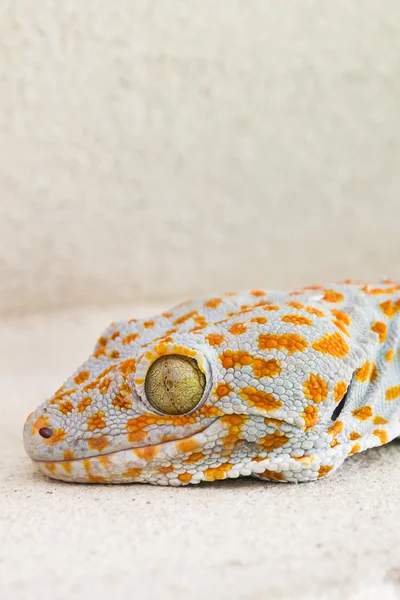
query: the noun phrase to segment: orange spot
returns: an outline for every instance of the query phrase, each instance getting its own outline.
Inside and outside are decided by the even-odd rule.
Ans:
[[[372,383],[375,382],[378,376],[378,373],[377,368],[375,363],[372,363],[371,373],[370,376],[370,380]]]
[[[88,476],[88,480],[93,483],[104,483],[107,481],[104,477],[96,475],[93,475],[89,473]]]
[[[387,332],[387,328],[385,323],[378,321],[377,321],[372,325],[371,330],[375,332],[379,335],[379,340],[381,344],[385,341]]]
[[[349,440],[354,441],[360,438],[361,438],[361,436],[358,432],[354,431],[352,431],[349,435]]]
[[[333,448],[337,446],[338,445],[340,445],[340,442],[336,439],[334,439],[331,443],[331,447]]]
[[[397,289],[396,287],[380,288],[372,288],[371,289],[369,285],[367,285],[360,289],[362,291],[369,294],[376,295],[387,295],[395,293]]]
[[[56,467],[55,463],[45,463],[44,465],[47,470],[51,473],[54,474]]]
[[[87,391],[92,390],[96,388],[98,384],[98,381],[96,377],[96,380],[95,380],[90,383],[89,383],[82,388],[82,390],[86,392]]]
[[[173,313],[171,312],[164,312],[160,314],[163,316],[163,317],[168,319],[172,317],[173,315]]]
[[[198,312],[197,310],[194,310],[190,312],[185,314],[178,318],[173,322],[174,325],[178,325],[181,324],[195,316]]]
[[[242,335],[247,329],[250,324],[251,323],[248,322],[244,323],[236,323],[229,328],[229,332],[233,334],[234,335]]]
[[[157,472],[161,474],[168,474],[174,471],[174,467],[171,465],[167,466],[162,466],[157,468]]]
[[[52,446],[60,442],[65,440],[67,436],[66,432],[61,428],[53,430],[53,434],[50,438],[42,440],[45,442],[43,443],[45,443],[51,446]]]
[[[98,428],[101,429],[105,427],[106,427],[106,423],[103,419],[104,415],[103,411],[98,411],[98,412],[94,414],[87,420],[88,428],[89,431],[92,431]]]
[[[340,333],[337,332],[332,334],[326,334],[321,338],[312,344],[313,349],[324,354],[328,354],[333,356],[337,358],[341,358],[345,356],[350,352],[350,348]]]
[[[372,415],[372,407],[368,405],[363,407],[359,408],[353,410],[352,413],[354,417],[361,421],[369,419]]]
[[[358,443],[354,445],[353,446],[350,451],[349,454],[350,455],[354,454],[360,451],[361,449],[360,445]]]
[[[210,308],[216,308],[222,303],[222,299],[220,298],[213,298],[215,299],[211,299],[205,302],[204,306]]]
[[[114,370],[115,368],[115,366],[113,365],[111,366],[110,366],[100,373],[96,378],[97,381],[99,381],[109,373],[109,372]]]
[[[383,302],[379,304],[379,306],[384,314],[389,318],[392,318],[394,314],[395,310],[393,303],[391,299],[388,300]]]
[[[332,322],[335,326],[339,328],[344,334],[350,337],[350,334],[343,322],[337,319],[333,319]]]
[[[305,310],[309,313],[318,317],[324,317],[326,316],[324,312],[316,308],[312,307],[305,307]]]
[[[143,327],[146,328],[150,328],[154,327],[154,322],[153,320],[150,320],[143,322]]]
[[[387,362],[391,363],[393,361],[394,355],[394,349],[393,349],[386,351],[385,357],[384,357]]]
[[[303,351],[308,347],[308,342],[299,335],[297,334],[259,334],[258,340],[259,348],[263,350],[272,350],[270,349],[286,350],[290,354]]]
[[[172,328],[168,330],[165,333],[166,336],[169,336],[177,331],[177,328]],[[167,339],[166,337],[165,339]]]
[[[341,293],[337,292],[333,290],[326,290],[322,299],[323,300],[327,302],[335,303],[340,302],[344,300],[344,295]]]
[[[199,328],[204,327],[208,325],[208,321],[206,320],[204,316],[200,315],[195,315],[194,318],[195,323],[197,324],[197,328]]]
[[[118,371],[123,374],[128,375],[134,372],[136,368],[136,362],[134,358],[123,361],[118,367]]]
[[[99,358],[106,355],[106,350],[104,346],[102,346],[100,347],[94,351],[93,355],[95,358]]]
[[[343,431],[344,427],[344,425],[342,421],[337,421],[328,429],[328,433],[335,437],[336,436]]]
[[[308,378],[303,384],[304,392],[306,398],[315,402],[315,403],[319,403],[325,401],[328,395],[328,389],[326,381],[318,374],[311,373]]]
[[[265,449],[269,452],[282,446],[286,444],[290,439],[280,431],[275,432],[267,435],[260,439],[258,443]]]
[[[128,435],[128,441],[134,443],[143,441],[146,437],[146,433],[140,430],[135,430],[137,431],[131,431]]]
[[[301,325],[312,326],[313,322],[309,319],[308,318],[301,315],[292,314],[290,315],[286,315],[282,317],[282,321],[285,322],[292,323],[290,324],[301,326]]]
[[[142,469],[140,468],[128,468],[122,475],[127,478],[132,479],[134,479],[140,476],[142,472]]]
[[[334,395],[334,401],[337,403],[343,398],[347,390],[347,383],[344,381],[340,381],[335,385],[334,390],[334,392],[333,397]]]
[[[306,406],[302,414],[300,415],[304,418],[305,422],[305,426],[307,430],[308,429],[314,427],[319,421],[319,415],[318,417],[319,412],[318,408],[312,405],[307,405],[309,406]]]
[[[256,297],[259,297],[267,295],[265,291],[264,290],[256,289],[257,290],[252,290],[251,289],[250,294]]]
[[[241,426],[247,419],[248,418],[244,415],[233,414],[229,415],[225,415],[221,420],[222,423],[227,424],[233,426]]]
[[[72,402],[68,401],[64,401],[66,402],[61,402],[58,406],[59,410],[65,415],[72,411],[73,410],[73,406]]]
[[[88,371],[83,371],[81,372],[75,376],[74,381],[78,385],[85,382],[89,377],[90,376],[90,372]]]
[[[388,423],[388,420],[381,416],[375,416],[372,421],[374,425],[383,425]]]
[[[178,475],[178,479],[183,482],[187,482],[191,481],[192,477],[193,476],[189,473],[183,473]]]
[[[280,362],[274,359],[265,360],[260,358],[254,360],[252,366],[254,374],[256,378],[267,377],[275,377],[279,375],[281,371]]]
[[[275,305],[269,304],[267,304],[263,306],[263,310],[266,311],[274,311],[279,310],[279,307]]]
[[[324,465],[320,467],[318,471],[318,478],[321,478],[327,475],[333,468],[333,466],[330,466]]]
[[[205,458],[205,456],[203,453],[199,452],[195,453],[192,453],[187,459],[183,460],[183,463],[187,464],[190,463],[190,464],[199,462]]]
[[[228,463],[224,463],[218,467],[205,470],[204,473],[206,480],[209,481],[225,479],[227,471],[231,470],[233,466],[232,464]]]
[[[155,458],[159,452],[159,448],[158,447],[154,445],[149,445],[151,446],[146,446],[142,448],[139,448],[132,450],[136,455],[137,457],[147,461],[150,461]]]
[[[112,404],[117,408],[121,410],[125,410],[129,409],[132,405],[132,404],[131,400],[122,394],[121,393],[116,395],[114,399],[112,400]]]
[[[71,450],[66,450],[63,452],[63,456],[64,460],[69,461],[75,459],[76,457],[75,453]]]
[[[207,340],[211,346],[220,346],[222,342],[223,344],[224,339],[225,339],[223,335],[217,334],[208,334],[206,337]]]
[[[229,386],[230,385],[228,385],[224,383],[219,383],[215,391],[216,395],[220,398],[229,394],[231,390]]]
[[[345,312],[337,309],[331,309],[331,313],[335,316],[337,320],[342,321],[344,325],[350,326],[351,324],[351,319],[349,315]]]
[[[267,322],[267,318],[265,317],[255,317],[251,319],[251,322],[255,322],[259,324],[265,324]]]
[[[231,350],[226,350],[220,357],[222,364],[225,369],[250,365],[254,361],[253,356],[249,354],[245,351],[240,351],[234,352]]]
[[[380,439],[381,444],[384,444],[388,442],[388,436],[385,430],[375,430],[371,433]]]
[[[78,403],[77,408],[78,412],[81,413],[85,411],[87,407],[91,406],[92,400],[90,397],[85,397]]]
[[[98,385],[100,393],[104,396],[107,392],[111,383],[111,379],[107,377],[106,377],[102,379]]]
[[[108,340],[106,337],[100,337],[98,340],[97,344],[100,346],[105,346],[107,344]]]
[[[32,425],[32,434],[36,433],[37,431],[43,427],[48,427],[48,418],[50,418],[46,415],[43,415],[38,418],[35,421]]]
[[[49,403],[50,404],[56,404],[61,400],[72,395],[76,390],[76,388],[75,388],[65,391],[63,387],[56,392],[56,393],[52,399]]]
[[[137,333],[133,333],[129,334],[123,338],[122,343],[125,345],[129,344],[135,341],[139,336],[139,334]]]
[[[386,394],[386,399],[387,401],[391,401],[399,397],[400,395],[400,385],[396,385],[387,389]]]
[[[60,463],[61,467],[68,473],[71,474],[72,472],[72,463],[68,461],[64,462],[66,461]]]
[[[98,461],[102,466],[105,470],[106,469],[110,466],[110,460],[108,456],[106,455],[104,456],[100,456],[96,457]]]
[[[109,353],[109,357],[113,360],[115,360],[119,358],[120,356],[120,352],[116,350],[114,350]]]
[[[195,439],[188,438],[190,439],[183,439],[177,442],[177,449],[180,453],[185,454],[190,452],[191,453],[198,449],[198,444]]]
[[[100,452],[106,448],[107,448],[108,444],[108,437],[104,435],[101,436],[92,438],[88,440],[88,447],[91,449],[96,450]]]
[[[272,394],[261,391],[251,386],[246,386],[239,395],[247,401],[250,405],[255,406],[260,409],[268,411],[275,410],[281,407],[283,404],[281,401],[276,399]]]
[[[85,469],[86,473],[88,473],[89,475],[91,468],[91,463],[90,459],[84,459],[82,462],[83,465]]]
[[[268,469],[266,469],[261,473],[259,475],[260,477],[264,477],[271,481],[284,481],[285,477],[282,473],[273,471]]]
[[[355,371],[355,377],[358,381],[362,382],[366,382],[369,378],[371,374],[373,363],[367,360],[362,366]]]
[[[304,307],[304,305],[303,304],[296,301],[290,301],[285,303],[287,304],[285,305],[298,309],[303,309]]]

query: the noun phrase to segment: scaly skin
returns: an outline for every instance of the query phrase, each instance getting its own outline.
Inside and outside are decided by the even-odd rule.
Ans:
[[[400,435],[400,286],[388,280],[376,286],[352,282],[298,289],[288,293],[258,290],[190,301],[151,319],[129,320],[111,324],[100,338],[92,355],[51,398],[28,417],[24,431],[26,452],[47,476],[68,481],[116,483],[139,482],[174,486],[251,475],[261,479],[283,482],[307,482],[330,475],[352,454],[386,443]],[[149,367],[157,358],[169,354],[177,354],[194,358],[206,381],[204,394],[197,406],[186,415],[166,415],[154,409],[146,396],[145,379]]]

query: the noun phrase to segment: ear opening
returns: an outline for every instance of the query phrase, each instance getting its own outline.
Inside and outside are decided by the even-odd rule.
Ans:
[[[350,390],[353,378],[348,386],[346,391],[343,397],[337,405],[334,410],[332,414],[331,419],[332,421],[336,421],[340,415],[342,411],[343,410],[349,395]]]

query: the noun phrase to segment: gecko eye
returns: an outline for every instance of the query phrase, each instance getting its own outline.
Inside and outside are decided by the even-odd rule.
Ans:
[[[159,358],[149,368],[145,381],[145,390],[147,398],[151,405],[157,410],[163,413],[171,415],[176,415],[188,413],[196,407],[202,398],[205,389],[206,381],[205,376],[200,369],[195,359],[181,355],[171,354]]]

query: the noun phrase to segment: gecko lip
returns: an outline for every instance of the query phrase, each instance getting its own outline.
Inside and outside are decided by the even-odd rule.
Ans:
[[[34,463],[41,464],[51,464],[74,463],[84,460],[96,458],[102,456],[106,456],[115,455],[123,452],[139,450],[155,447],[161,448],[169,444],[174,444],[181,441],[191,439],[198,435],[203,433],[209,429],[218,421],[220,421],[220,417],[216,417],[213,421],[203,428],[186,437],[178,438],[158,443],[145,445],[134,447],[127,447],[108,452],[88,455],[70,459],[48,459],[44,460],[31,458]]]

